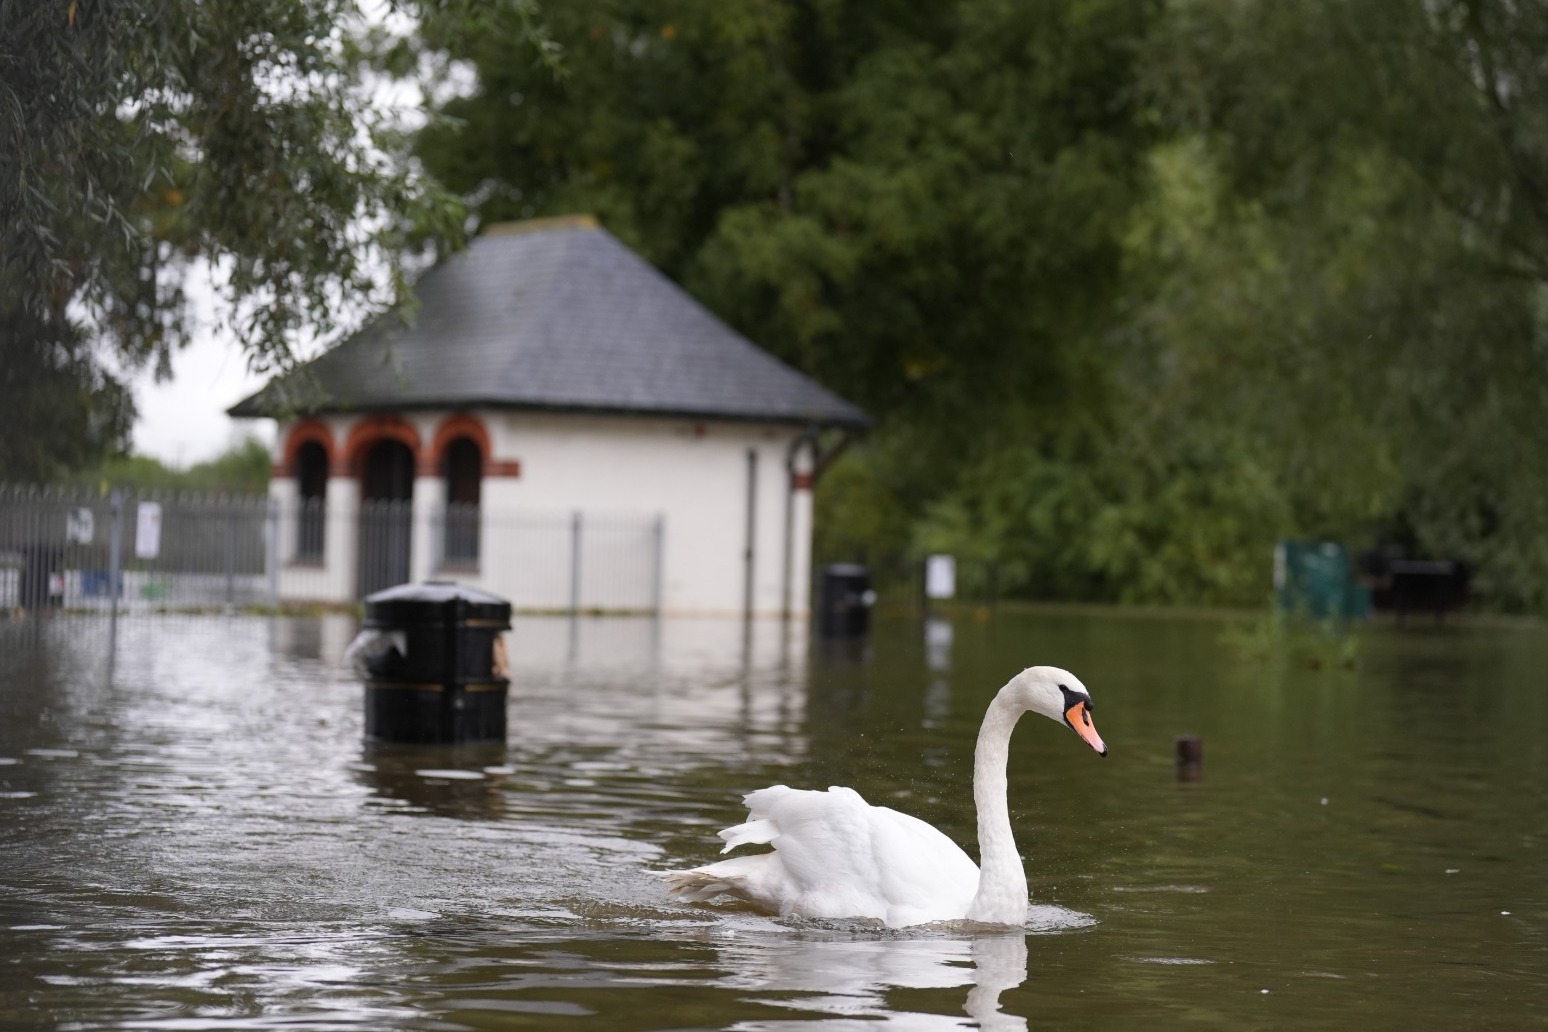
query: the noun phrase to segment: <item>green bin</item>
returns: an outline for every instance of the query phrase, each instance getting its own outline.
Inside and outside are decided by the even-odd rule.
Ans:
[[[1321,620],[1332,619],[1363,619],[1370,614],[1369,588],[1353,580],[1351,563],[1347,550],[1337,543],[1321,541],[1285,540],[1277,543],[1274,558],[1274,585],[1277,604],[1282,611]]]

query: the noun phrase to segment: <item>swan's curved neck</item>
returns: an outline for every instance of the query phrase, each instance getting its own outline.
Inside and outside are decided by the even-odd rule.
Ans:
[[[980,729],[975,751],[973,784],[980,851],[980,874],[978,888],[966,915],[969,920],[1018,926],[1025,923],[1028,896],[1025,872],[1014,839],[1008,808],[1007,764],[1012,731],[1024,710],[1009,699],[1009,693],[1002,691],[990,705]]]

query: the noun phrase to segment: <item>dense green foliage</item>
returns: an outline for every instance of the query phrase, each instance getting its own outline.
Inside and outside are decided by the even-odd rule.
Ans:
[[[1169,363],[1146,385],[1176,398],[1168,407],[1191,427],[1228,428],[1273,479],[1289,532],[1341,537],[1356,544],[1381,539],[1472,562],[1497,605],[1548,606],[1548,429],[1548,327],[1543,323],[1548,241],[1548,69],[1542,65],[1548,10],[1537,4],[1502,6],[1455,0],[1429,5],[1320,2],[1256,9],[1223,2],[1182,7],[1153,45],[1155,92],[1177,142],[1167,147],[1135,272],[1154,278],[1138,311],[1148,353]]]
[[[418,144],[428,167],[490,221],[589,210],[755,340],[870,409],[880,427],[827,472],[819,497],[822,557],[864,556],[885,570],[940,549],[997,574],[999,590],[1044,597],[1225,604],[1259,603],[1268,594],[1271,544],[1283,536],[1320,536],[1466,559],[1499,606],[1548,605],[1548,362],[1542,304],[1548,265],[1548,9],[1472,2],[1241,4],[1234,0],[864,3],[829,0],[722,4],[683,0],[579,0],[544,14],[567,73],[557,78],[520,57],[518,24],[454,48],[479,81]]]
[[[479,93],[445,106],[452,120],[420,137],[423,160],[447,185],[476,197],[484,220],[586,210],[762,343],[878,414],[933,420],[939,433],[961,425],[957,446],[975,440],[981,428],[964,426],[995,404],[1063,396],[1092,314],[1110,304],[1145,140],[1130,109],[1134,40],[1142,35],[1155,5],[1132,2],[915,4],[711,4],[688,0],[643,3],[583,0],[545,11],[547,31],[564,47],[565,75],[557,78],[520,55],[519,36],[491,34],[468,51],[479,73]],[[1038,282],[1059,283],[1058,290],[1028,290]]]
[[[20,312],[0,310],[0,481],[43,482],[84,467],[124,448],[134,420],[133,398],[126,384],[102,367],[80,327],[70,323],[49,324]]]

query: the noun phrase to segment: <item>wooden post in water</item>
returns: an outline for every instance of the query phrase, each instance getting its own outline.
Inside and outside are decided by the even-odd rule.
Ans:
[[[1203,752],[1202,739],[1194,735],[1178,735],[1175,740],[1177,778],[1182,781],[1198,781],[1202,774],[1202,758]]]

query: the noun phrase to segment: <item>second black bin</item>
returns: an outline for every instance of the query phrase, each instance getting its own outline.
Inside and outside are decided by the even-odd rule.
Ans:
[[[827,638],[863,637],[869,633],[872,607],[877,597],[871,587],[869,568],[863,565],[851,563],[825,565],[820,572],[817,609],[817,626],[820,636]]]
[[[506,711],[508,685],[502,633],[510,628],[511,604],[497,596],[449,582],[406,583],[366,597],[363,635],[374,634],[375,640],[366,656],[366,736],[382,741],[424,743],[505,740],[507,730]]]

